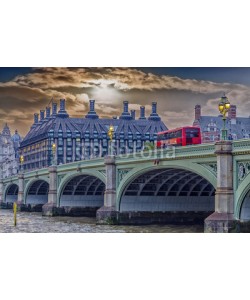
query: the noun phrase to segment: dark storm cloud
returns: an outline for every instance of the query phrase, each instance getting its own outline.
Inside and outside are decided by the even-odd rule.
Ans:
[[[250,87],[241,84],[223,83],[191,79],[184,79],[174,76],[158,75],[133,68],[33,68],[30,73],[17,76],[8,82],[0,83],[0,115],[3,121],[12,120],[12,131],[14,126],[18,126],[22,134],[26,133],[33,121],[33,113],[45,108],[52,97],[58,102],[60,98],[65,98],[68,112],[73,116],[84,116],[89,109],[88,104],[89,99],[96,99],[96,110],[101,117],[110,117],[114,115],[118,116],[122,111],[122,101],[127,99],[130,103],[130,109],[136,109],[138,114],[140,105],[146,105],[147,116],[151,113],[151,101],[158,101],[158,112],[169,127],[174,127],[186,124],[191,124],[193,120],[193,111],[195,104],[201,104],[204,113],[217,115],[217,102],[223,92],[228,92],[228,96],[233,104],[239,105],[239,114],[246,115],[250,109]],[[18,117],[18,113],[26,116]]]

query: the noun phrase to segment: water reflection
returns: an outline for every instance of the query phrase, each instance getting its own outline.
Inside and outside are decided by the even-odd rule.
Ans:
[[[16,233],[20,232],[31,233],[103,233],[101,232],[110,233],[182,233],[191,232],[189,233],[203,232],[205,228],[201,225],[162,225],[124,226],[96,225],[95,218],[79,217],[44,217],[39,213],[17,212],[17,226],[14,228],[13,215],[12,210],[0,209],[0,233]]]

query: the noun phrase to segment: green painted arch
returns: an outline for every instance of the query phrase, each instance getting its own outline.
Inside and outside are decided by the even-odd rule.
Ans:
[[[118,188],[117,190],[116,207],[119,211],[121,199],[124,189],[136,178],[144,173],[149,172],[147,171],[152,171],[153,169],[158,170],[169,168],[187,170],[191,172],[195,173],[201,176],[205,179],[212,184],[215,189],[217,188],[217,179],[215,175],[207,169],[201,165],[197,163],[193,162],[186,162],[184,161],[180,162],[176,162],[170,161],[172,162],[164,162],[164,164],[156,166],[154,166],[146,164],[141,165],[133,169],[129,172],[124,177],[120,183]]]
[[[14,184],[18,186],[18,190],[19,188],[18,181],[12,181],[14,182],[10,182],[5,186],[3,194],[3,201],[6,202],[6,196],[8,189],[9,191],[10,186]]]
[[[64,189],[64,188],[69,181],[75,177],[81,176],[82,175],[86,175],[93,176],[101,180],[106,186],[106,176],[104,176],[101,172],[94,170],[85,170],[87,171],[82,170],[81,172],[72,172],[63,177],[58,187],[57,198],[57,202],[58,207],[60,204],[60,200],[62,192]],[[58,175],[60,175],[59,173]]]
[[[26,184],[24,188],[24,204],[26,204],[27,195],[30,188],[33,184],[34,183],[37,181],[42,180],[48,183],[49,185],[49,179],[46,177],[36,177],[38,178],[34,178],[29,181]]]
[[[250,172],[241,183],[238,187],[235,193],[235,217],[239,219],[240,217],[240,213],[241,207],[243,203],[245,197],[248,192],[249,192],[250,188]]]

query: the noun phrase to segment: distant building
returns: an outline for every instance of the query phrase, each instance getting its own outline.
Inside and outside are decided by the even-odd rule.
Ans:
[[[0,132],[0,171],[3,179],[4,178],[14,175],[14,174],[18,173],[19,158],[18,149],[20,145],[21,139],[20,135],[18,133],[16,129],[15,134],[11,137],[11,133],[9,128],[7,124],[6,123],[1,134]]]
[[[220,140],[221,131],[223,127],[223,121],[221,115],[217,116],[203,116],[201,113],[201,106],[196,104],[195,109],[195,119],[193,123],[194,126],[198,126],[201,128],[202,138],[202,143],[208,143]],[[250,138],[250,118],[242,117],[237,117],[237,109],[236,105],[231,105],[226,122],[226,126],[229,140],[233,140],[245,138]]]
[[[90,100],[90,104],[89,111],[85,117],[79,118],[70,118],[66,110],[65,103],[65,99],[60,99],[60,109],[57,113],[57,104],[52,102],[52,115],[50,107],[46,107],[46,116],[44,110],[40,110],[40,121],[37,113],[34,114],[34,123],[26,136],[23,140],[20,146],[20,152],[24,157],[24,162],[23,164],[24,170],[28,170],[46,167],[52,164],[53,160],[52,144],[55,143],[56,147],[56,152],[55,159],[58,164],[62,164],[94,157],[101,157],[108,154],[108,145],[109,139],[107,133],[111,124],[114,128],[114,134],[113,141],[115,154],[129,153],[143,149],[145,142],[151,142],[155,141],[157,132],[162,131],[167,129],[166,125],[162,122],[160,117],[157,113],[157,102],[152,102],[152,112],[147,119],[145,115],[145,106],[140,106],[140,116],[136,120],[135,110],[129,111],[129,106],[128,101],[123,101],[123,111],[119,118],[115,117],[107,119],[100,119],[95,110],[95,100]]]

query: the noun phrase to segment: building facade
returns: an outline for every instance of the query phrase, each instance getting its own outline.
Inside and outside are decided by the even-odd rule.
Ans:
[[[108,119],[100,119],[95,110],[95,100],[90,100],[89,105],[89,111],[85,117],[79,118],[71,118],[67,112],[65,99],[61,99],[59,112],[57,109],[57,104],[52,102],[52,114],[50,106],[40,112],[40,119],[37,113],[34,114],[34,123],[20,145],[20,153],[24,158],[23,166],[24,170],[29,170],[46,167],[52,164],[53,160],[58,164],[104,156],[108,154],[109,142],[108,131],[111,125],[114,127],[113,146],[113,154],[120,154],[129,153],[142,150],[144,146],[145,142],[155,142],[157,132],[167,130],[166,125],[162,122],[160,117],[157,113],[157,102],[152,102],[152,112],[147,119],[145,115],[145,106],[140,106],[140,115],[137,120],[135,110],[129,111],[129,105],[128,101],[123,101],[123,112],[119,117],[115,117]],[[55,146],[55,154],[52,148],[53,143]]]
[[[0,166],[1,170],[0,171],[2,178],[5,178],[14,175],[18,173],[19,163],[19,154],[18,150],[20,145],[21,139],[20,135],[18,134],[17,129],[12,137],[9,127],[6,123],[3,129],[1,134],[0,132]]]
[[[198,126],[201,128],[202,138],[202,143],[209,143],[220,140],[221,135],[221,131],[223,127],[222,115],[214,116],[203,116],[201,113],[201,106],[196,104],[195,109],[195,119],[192,126]],[[237,109],[236,105],[231,105],[226,122],[227,134],[227,139],[232,140],[241,139],[250,137],[250,117],[246,118],[247,117],[237,117]]]

